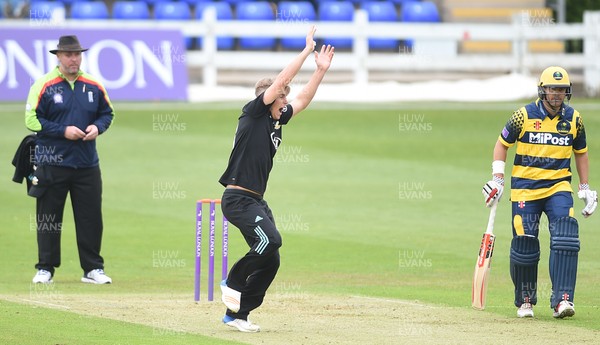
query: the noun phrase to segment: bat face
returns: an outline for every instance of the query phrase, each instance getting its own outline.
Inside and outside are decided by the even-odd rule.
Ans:
[[[484,309],[485,305],[485,300],[486,294],[488,273],[491,266],[491,262],[495,240],[495,236],[490,233],[484,233],[480,247],[479,253],[474,273],[472,292],[472,307],[478,309]]]

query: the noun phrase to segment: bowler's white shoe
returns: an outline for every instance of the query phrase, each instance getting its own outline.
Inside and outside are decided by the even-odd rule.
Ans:
[[[250,320],[236,319],[230,316],[226,315],[225,315],[222,322],[231,327],[237,328],[239,331],[244,332],[259,332],[261,327],[250,322]]]
[[[525,318],[534,317],[533,307],[531,303],[523,303],[519,309],[517,311],[517,316],[520,318]]]
[[[220,287],[222,292],[222,302],[226,305],[228,309],[235,313],[237,313],[240,309],[241,292],[235,290],[227,286],[225,279],[220,283]]]
[[[554,318],[561,318],[574,316],[575,312],[573,303],[566,300],[563,300],[555,307],[553,315]]]
[[[95,269],[85,274],[84,275],[81,279],[81,281],[85,283],[100,284],[110,284],[112,283],[112,279],[108,276],[106,275],[102,269]]]
[[[46,270],[40,269],[33,278],[32,281],[34,283],[41,283],[43,284],[52,283],[52,273]]]

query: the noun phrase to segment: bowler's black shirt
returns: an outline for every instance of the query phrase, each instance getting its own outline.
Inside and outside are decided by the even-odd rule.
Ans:
[[[230,185],[236,185],[263,194],[266,189],[269,174],[273,166],[273,159],[282,140],[282,125],[286,124],[291,119],[293,112],[292,108],[289,104],[283,108],[280,119],[276,121],[271,117],[270,108],[271,104],[265,105],[263,101],[263,93],[243,107],[236,131],[233,147],[226,170],[219,181],[223,186]]]

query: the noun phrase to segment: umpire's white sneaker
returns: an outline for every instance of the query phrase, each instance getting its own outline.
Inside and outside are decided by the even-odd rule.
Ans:
[[[108,276],[106,275],[102,269],[96,269],[86,273],[81,279],[81,281],[85,283],[100,284],[110,284],[112,283],[112,279]]]
[[[236,319],[230,316],[226,315],[225,315],[222,322],[231,327],[237,328],[239,331],[244,332],[259,332],[261,327],[250,322],[250,320]]]
[[[575,312],[573,303],[566,300],[563,300],[555,307],[553,315],[554,318],[561,318],[574,316]]]
[[[236,314],[240,309],[241,292],[235,290],[227,286],[224,279],[220,284],[222,295],[222,301],[226,306],[230,310]]]
[[[520,308],[518,308],[517,312],[517,316],[520,318],[525,318],[534,317],[533,307],[531,303],[523,303]]]
[[[46,270],[40,269],[33,278],[32,281],[34,283],[41,283],[43,284],[52,283],[52,273]]]

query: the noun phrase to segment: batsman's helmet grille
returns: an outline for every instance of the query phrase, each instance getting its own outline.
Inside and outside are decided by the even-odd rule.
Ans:
[[[570,80],[569,76],[567,72],[564,68],[557,66],[552,66],[547,68],[541,73],[538,85],[538,95],[540,99],[544,99],[546,93],[543,87],[563,87],[567,88],[566,92],[566,96],[567,100],[570,100],[572,93],[572,84]]]

